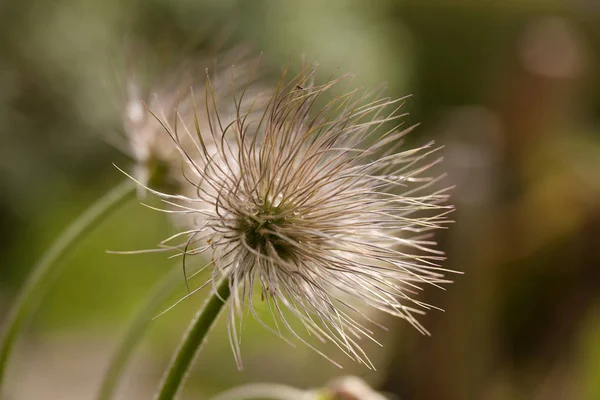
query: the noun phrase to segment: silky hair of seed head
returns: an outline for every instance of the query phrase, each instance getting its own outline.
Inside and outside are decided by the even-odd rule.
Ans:
[[[210,284],[215,291],[218,282],[228,278],[232,295],[227,320],[229,337],[237,365],[241,368],[240,334],[244,319],[250,314],[266,328],[285,340],[295,338],[339,366],[296,331],[287,320],[292,316],[298,319],[308,332],[322,341],[332,342],[346,355],[370,368],[374,367],[359,342],[363,337],[375,341],[374,334],[368,326],[379,325],[361,310],[367,307],[405,319],[423,334],[428,332],[414,317],[433,307],[415,298],[423,288],[450,282],[443,276],[447,271],[439,265],[444,258],[431,239],[432,231],[446,226],[452,207],[447,204],[449,188],[441,188],[431,172],[441,159],[432,143],[417,148],[403,149],[403,138],[412,128],[401,130],[400,109],[404,101],[381,97],[379,92],[362,92],[357,89],[327,99],[327,94],[350,82],[349,75],[331,79],[320,85],[314,83],[315,69],[303,68],[299,74],[290,78],[286,69],[268,100],[263,104],[243,101],[251,82],[238,91],[231,86],[235,115],[226,117],[219,113],[207,71],[204,118],[208,123],[208,132],[201,130],[198,121],[202,110],[196,109],[195,126],[162,124],[177,146],[183,133],[195,143],[194,153],[178,147],[193,173],[185,177],[194,190],[194,195],[172,195],[153,191],[172,207],[166,211],[181,213],[189,217],[193,227],[166,240],[163,245],[181,252],[184,257],[206,253],[212,260],[193,274],[212,267],[211,279],[190,292],[186,298]],[[268,319],[257,310],[256,288],[269,311]]]
[[[124,137],[114,136],[107,137],[115,146],[128,155],[136,162],[133,175],[145,185],[171,194],[185,188],[184,174],[190,171],[181,171],[188,166],[183,163],[178,148],[174,146],[171,138],[165,134],[163,124],[179,119],[189,126],[194,126],[195,104],[192,100],[192,92],[205,92],[204,80],[197,77],[202,77],[207,65],[212,65],[217,70],[227,72],[227,66],[236,63],[236,83],[241,86],[246,82],[252,69],[252,62],[247,48],[237,48],[225,51],[213,58],[185,58],[159,72],[148,82],[135,72],[133,65],[128,67],[124,77],[123,121]],[[211,90],[216,99],[229,99],[229,76],[213,76]],[[185,134],[177,138],[179,146],[188,151],[193,151],[193,144]],[[221,106],[229,112],[235,109],[232,103],[227,102]],[[205,119],[201,118],[197,121],[204,129],[208,129]],[[203,98],[198,100],[202,107]]]

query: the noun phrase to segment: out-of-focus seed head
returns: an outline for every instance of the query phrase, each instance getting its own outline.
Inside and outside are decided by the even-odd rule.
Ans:
[[[143,98],[137,85],[132,78],[127,84],[129,98],[124,117],[124,125],[128,140],[131,154],[136,163],[134,173],[136,179],[151,187],[170,193],[176,191],[179,185],[177,177],[181,175],[181,164],[179,155],[170,138],[164,134],[164,129],[156,118],[152,116],[143,103]],[[156,92],[149,101],[150,106],[155,110],[175,109],[176,100],[162,92],[160,96]],[[163,118],[172,120],[172,115]]]
[[[195,121],[193,93],[201,94],[196,105],[201,109],[205,108],[203,95],[206,90],[203,77],[205,69],[213,66],[220,71],[227,71],[232,64],[236,63],[236,75],[239,85],[248,79],[251,70],[246,51],[238,48],[236,51],[226,52],[214,60],[185,60],[175,68],[168,69],[144,84],[133,71],[128,74],[126,84],[126,103],[124,108],[123,119],[127,152],[136,162],[134,174],[137,180],[145,185],[167,193],[177,193],[185,187],[184,180],[187,164],[181,157],[181,151],[192,152],[194,144],[187,135],[175,137],[179,146],[174,145],[173,140],[165,133],[165,129],[177,130],[176,125],[182,124],[193,129]],[[230,96],[230,86],[229,75],[220,75],[213,78],[211,90],[217,102]],[[197,123],[203,128],[208,129],[207,121],[200,116]],[[233,107],[229,105],[229,111],[233,112]],[[225,103],[222,108],[228,108]]]
[[[395,100],[353,90],[328,100],[326,96],[333,88],[349,82],[347,75],[319,85],[313,84],[315,70],[304,69],[292,79],[285,72],[268,101],[263,106],[244,100],[248,87],[234,93],[235,116],[226,123],[215,103],[213,89],[208,78],[203,111],[196,107],[196,120],[208,120],[208,129],[180,126],[180,132],[167,128],[172,138],[181,138],[183,130],[196,146],[192,152],[180,146],[192,172],[186,179],[194,190],[192,195],[173,195],[158,193],[165,201],[193,219],[193,229],[174,236],[169,241],[184,238],[182,244],[171,244],[186,255],[207,254],[213,259],[205,268],[212,268],[212,278],[189,294],[224,278],[228,279],[232,295],[228,321],[230,339],[236,360],[241,368],[240,331],[246,310],[267,328],[284,338],[293,337],[330,359],[306,341],[288,322],[291,315],[298,319],[310,333],[323,341],[331,341],[350,358],[373,367],[358,341],[364,337],[376,341],[367,325],[377,325],[358,309],[367,306],[407,320],[421,332],[427,332],[414,317],[432,307],[415,298],[424,287],[447,283],[440,263],[444,258],[431,239],[431,232],[445,226],[452,208],[446,204],[448,189],[438,189],[437,178],[431,176],[431,167],[440,161],[432,144],[404,149],[403,137],[410,129],[399,130],[403,99]],[[256,310],[255,288],[271,313],[271,323],[266,323]]]

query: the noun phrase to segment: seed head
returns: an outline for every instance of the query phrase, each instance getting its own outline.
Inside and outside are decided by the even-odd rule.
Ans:
[[[195,104],[192,98],[194,92],[202,94],[206,91],[203,78],[207,65],[216,65],[218,70],[226,70],[235,59],[237,78],[243,83],[250,75],[250,63],[247,59],[247,52],[239,48],[234,57],[234,52],[226,52],[216,60],[186,60],[176,67],[157,74],[157,78],[151,80],[151,84],[144,84],[133,71],[127,77],[125,86],[126,92],[126,102],[123,115],[123,123],[126,142],[126,151],[136,163],[134,173],[135,178],[145,185],[169,193],[175,193],[185,189],[184,176],[189,171],[185,171],[188,165],[181,157],[181,150],[173,144],[172,138],[165,134],[165,129],[177,131],[177,124],[184,124],[192,128],[195,123]],[[213,78],[211,92],[217,102],[229,97],[230,82],[228,78],[219,76]],[[192,152],[194,145],[187,135],[175,137],[179,146],[187,152]],[[200,116],[197,122],[204,129],[208,129],[206,120]],[[202,95],[198,105],[201,109],[205,108]],[[225,103],[222,108],[228,108]]]
[[[438,149],[431,144],[402,151],[403,137],[410,129],[400,130],[399,111],[404,99],[394,100],[354,90],[326,101],[327,92],[349,80],[346,75],[319,85],[314,84],[314,70],[304,69],[297,77],[289,78],[285,72],[266,104],[243,109],[245,89],[232,97],[236,112],[230,124],[224,124],[214,101],[210,81],[207,76],[206,113],[203,117],[209,124],[208,132],[186,127],[187,136],[196,144],[195,154],[183,151],[193,175],[186,178],[195,191],[193,196],[161,194],[165,201],[193,219],[193,228],[170,239],[185,237],[184,243],[172,245],[186,255],[207,254],[211,256],[212,278],[192,293],[223,278],[228,279],[232,295],[228,316],[228,332],[237,363],[241,367],[239,337],[246,310],[262,324],[283,338],[291,336],[325,355],[307,342],[288,322],[290,316],[297,317],[310,333],[323,341],[330,341],[351,358],[372,367],[358,340],[365,337],[375,340],[364,322],[369,318],[358,308],[365,306],[405,319],[422,332],[427,333],[414,316],[431,307],[414,297],[423,287],[447,282],[439,262],[445,258],[430,239],[430,232],[448,223],[447,189],[435,190],[437,179],[430,176],[430,168],[441,159],[431,157]],[[259,314],[253,293],[258,290],[271,313],[273,328]],[[171,138],[182,137],[177,132],[169,131]]]

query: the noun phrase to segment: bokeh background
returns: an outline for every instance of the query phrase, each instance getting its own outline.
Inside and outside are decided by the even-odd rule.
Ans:
[[[168,64],[173,54],[204,54],[222,40],[230,45],[247,44],[264,53],[261,65],[273,75],[291,59],[318,60],[323,78],[333,71],[356,72],[355,84],[371,88],[386,82],[393,97],[413,94],[406,106],[408,123],[422,123],[409,140],[417,144],[433,139],[444,145],[447,184],[457,186],[453,195],[455,225],[437,236],[449,259],[444,266],[463,272],[446,291],[426,290],[424,299],[444,308],[421,319],[434,336],[423,337],[402,321],[377,316],[390,330],[376,333],[386,347],[367,346],[378,369],[371,372],[328,350],[346,367],[341,371],[300,344],[294,349],[253,323],[248,323],[242,347],[246,370],[237,372],[221,320],[188,381],[182,398],[199,399],[240,383],[262,381],[286,383],[303,388],[322,386],[337,376],[355,374],[396,399],[600,399],[600,73],[600,4],[595,0],[517,0],[490,2],[459,0],[391,1],[327,0],[292,1],[108,0],[104,1],[26,0],[0,2],[0,319],[36,260],[66,225],[124,177],[111,163],[127,169],[132,161],[108,143],[106,137],[123,131],[119,106],[119,72],[124,60],[134,56],[137,66]],[[164,254],[114,255],[104,251],[151,248],[174,231],[164,215],[143,207],[135,199],[102,223],[68,260],[37,311],[10,362],[6,399],[92,399],[120,336],[153,285],[177,265]],[[139,338],[139,347],[119,390],[119,399],[149,399],[190,317],[203,300],[201,293],[153,322],[147,334]]]

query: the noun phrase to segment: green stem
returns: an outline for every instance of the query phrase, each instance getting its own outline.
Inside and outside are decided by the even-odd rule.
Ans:
[[[159,389],[157,393],[156,400],[171,400],[175,398],[194,359],[204,341],[209,330],[216,320],[227,299],[230,295],[229,283],[228,279],[224,279],[218,286],[216,293],[212,293],[201,310],[197,312],[182,340],[177,350],[168,367]]]
[[[22,288],[9,312],[0,337],[0,388],[2,384],[8,360],[19,334],[45,294],[50,287],[55,277],[59,275],[63,264],[59,262],[77,247],[99,222],[135,195],[135,184],[128,179],[110,191],[78,217],[57,239],[34,266],[28,278]]]
[[[123,371],[145,331],[150,325],[157,310],[183,281],[182,274],[180,269],[173,269],[151,289],[150,294],[133,319],[110,362],[108,369],[106,371],[97,399],[100,400],[108,400],[113,397]]]
[[[314,400],[318,398],[315,393],[302,390],[286,385],[271,383],[253,383],[249,384],[243,385],[227,390],[209,399],[212,400],[247,400],[255,398],[281,400]]]

